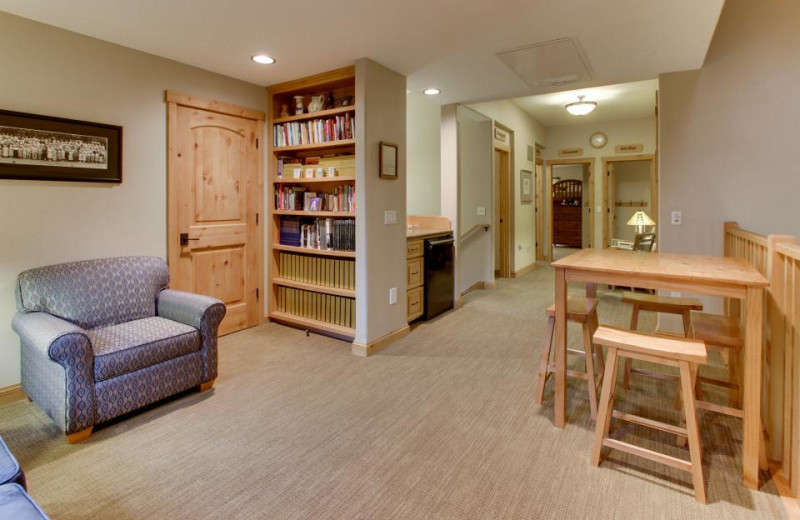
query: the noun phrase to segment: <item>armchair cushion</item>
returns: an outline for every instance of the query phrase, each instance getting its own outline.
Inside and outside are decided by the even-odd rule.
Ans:
[[[0,487],[0,519],[17,520],[48,520],[47,516],[25,491],[24,489],[17,484],[5,484]]]
[[[166,265],[161,259],[154,257],[119,257],[66,263],[31,269],[20,274],[15,289],[18,310],[26,312],[46,312],[88,329],[157,315],[155,310],[157,295],[169,284],[169,273]]]
[[[24,488],[26,487],[25,477],[17,461],[6,445],[2,438],[0,436],[0,485],[14,482],[20,485]]]
[[[95,381],[101,381],[144,368],[190,353],[199,351],[201,347],[200,333],[196,328],[174,321],[158,317],[151,317],[90,330],[86,332],[90,340],[95,358],[94,371]]]

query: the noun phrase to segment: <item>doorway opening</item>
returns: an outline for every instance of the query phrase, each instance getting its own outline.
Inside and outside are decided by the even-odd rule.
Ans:
[[[496,278],[507,278],[511,276],[512,270],[512,254],[513,250],[512,235],[513,228],[512,185],[511,177],[512,167],[512,149],[513,135],[512,131],[495,123],[496,128],[493,148],[494,168],[494,225],[496,232],[494,236],[494,261]],[[501,140],[498,135],[504,137]]]
[[[543,204],[545,192],[545,173],[544,162],[541,157],[536,157],[534,178],[535,192],[535,206],[534,210],[535,214],[535,261],[541,261],[548,260],[548,256],[545,252],[544,223],[544,209]]]
[[[545,249],[554,261],[580,249],[593,247],[594,218],[591,210],[594,206],[594,190],[593,159],[560,159],[547,161],[547,186],[549,194],[545,197],[546,219],[550,229],[545,235],[548,239]]]
[[[603,247],[612,247],[627,248],[634,243],[637,232],[637,227],[627,224],[636,212],[641,211],[655,223],[651,226],[647,226],[643,231],[653,232],[657,230],[658,216],[658,188],[656,162],[654,155],[638,155],[627,157],[603,157]]]

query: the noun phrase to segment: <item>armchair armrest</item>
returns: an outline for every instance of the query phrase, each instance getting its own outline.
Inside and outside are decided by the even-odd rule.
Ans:
[[[209,382],[217,377],[217,340],[218,328],[226,313],[226,307],[220,300],[202,295],[167,289],[160,292],[157,302],[157,314],[161,317],[179,322],[196,328],[200,331],[202,345],[201,350],[203,358],[203,382]]]
[[[83,329],[69,322],[44,312],[18,312],[12,320],[12,328],[21,338],[22,370],[22,383],[24,391],[68,434],[85,429],[94,423],[94,393],[93,354],[90,341]]]

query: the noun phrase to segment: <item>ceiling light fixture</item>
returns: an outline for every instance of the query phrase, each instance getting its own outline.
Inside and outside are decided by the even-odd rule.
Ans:
[[[251,60],[257,63],[262,64],[274,64],[276,60],[268,55],[262,54],[259,54],[251,56]]]
[[[441,91],[439,89],[435,88],[429,88],[423,91],[423,93],[427,95],[436,95],[440,94]]]
[[[580,95],[577,102],[570,103],[565,106],[566,110],[572,114],[578,116],[586,115],[594,110],[597,106],[597,102],[587,101],[583,100],[585,96]]]

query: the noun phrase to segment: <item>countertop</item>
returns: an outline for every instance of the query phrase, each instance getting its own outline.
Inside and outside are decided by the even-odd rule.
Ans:
[[[428,238],[445,235],[452,233],[450,222],[447,217],[439,216],[429,216],[407,215],[407,238]]]

